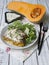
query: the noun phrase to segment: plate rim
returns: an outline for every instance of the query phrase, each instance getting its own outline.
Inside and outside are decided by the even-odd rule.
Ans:
[[[20,47],[7,43],[2,39],[3,35],[3,33],[4,33],[6,32],[2,32],[6,29],[4,28],[9,28],[7,27],[11,24],[7,25],[4,27],[3,28],[1,32],[1,40],[2,40],[4,44],[8,45],[11,49],[19,49],[19,50],[28,48],[32,46],[37,42],[38,38],[38,31],[36,30],[36,34],[37,38],[30,44],[26,46],[22,47]],[[34,28],[36,29],[36,27]],[[34,23],[33,24],[34,26]],[[35,23],[35,25],[36,25],[36,24]]]

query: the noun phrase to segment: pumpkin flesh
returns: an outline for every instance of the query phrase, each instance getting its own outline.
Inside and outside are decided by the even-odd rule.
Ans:
[[[13,1],[15,2],[10,2],[7,6],[8,9],[11,10],[12,10],[21,14],[25,16],[29,21],[34,22],[39,22],[43,17],[46,11],[46,9],[43,5],[37,4],[32,4],[24,2]],[[41,11],[39,16],[35,17],[35,18],[31,16],[31,13],[34,9],[38,8],[41,10]]]

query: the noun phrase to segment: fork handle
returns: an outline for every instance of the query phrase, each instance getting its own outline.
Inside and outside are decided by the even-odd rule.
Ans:
[[[39,54],[37,55],[40,55],[42,48],[44,40],[45,35],[45,31],[43,34],[43,35],[40,46],[39,47]]]
[[[40,30],[38,40],[38,51],[39,49],[40,43],[41,35],[41,31],[42,27],[40,27]]]

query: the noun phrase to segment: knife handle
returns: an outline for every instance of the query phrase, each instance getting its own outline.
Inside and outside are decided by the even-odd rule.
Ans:
[[[39,54],[37,55],[40,55],[42,48],[44,40],[45,34],[45,33],[44,31],[43,36],[41,41],[41,45],[39,47]]]
[[[39,49],[41,37],[41,28],[43,27],[40,27],[40,30],[38,40],[38,51]]]

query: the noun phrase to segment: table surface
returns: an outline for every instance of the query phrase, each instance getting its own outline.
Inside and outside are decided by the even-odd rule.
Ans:
[[[29,58],[25,61],[24,65],[28,65],[26,64],[31,65],[49,65],[49,36],[44,42],[43,48],[41,53],[39,57],[38,55],[38,51],[35,51],[30,58]],[[41,4],[45,6],[46,6],[46,15],[45,19],[46,17],[45,21],[48,26],[49,26],[49,0],[17,0],[20,1],[28,2],[34,4]],[[16,0],[0,0],[0,26],[2,22],[3,24],[4,18],[4,14],[6,10],[5,7],[6,9],[6,4],[10,2],[11,1],[18,1]]]

